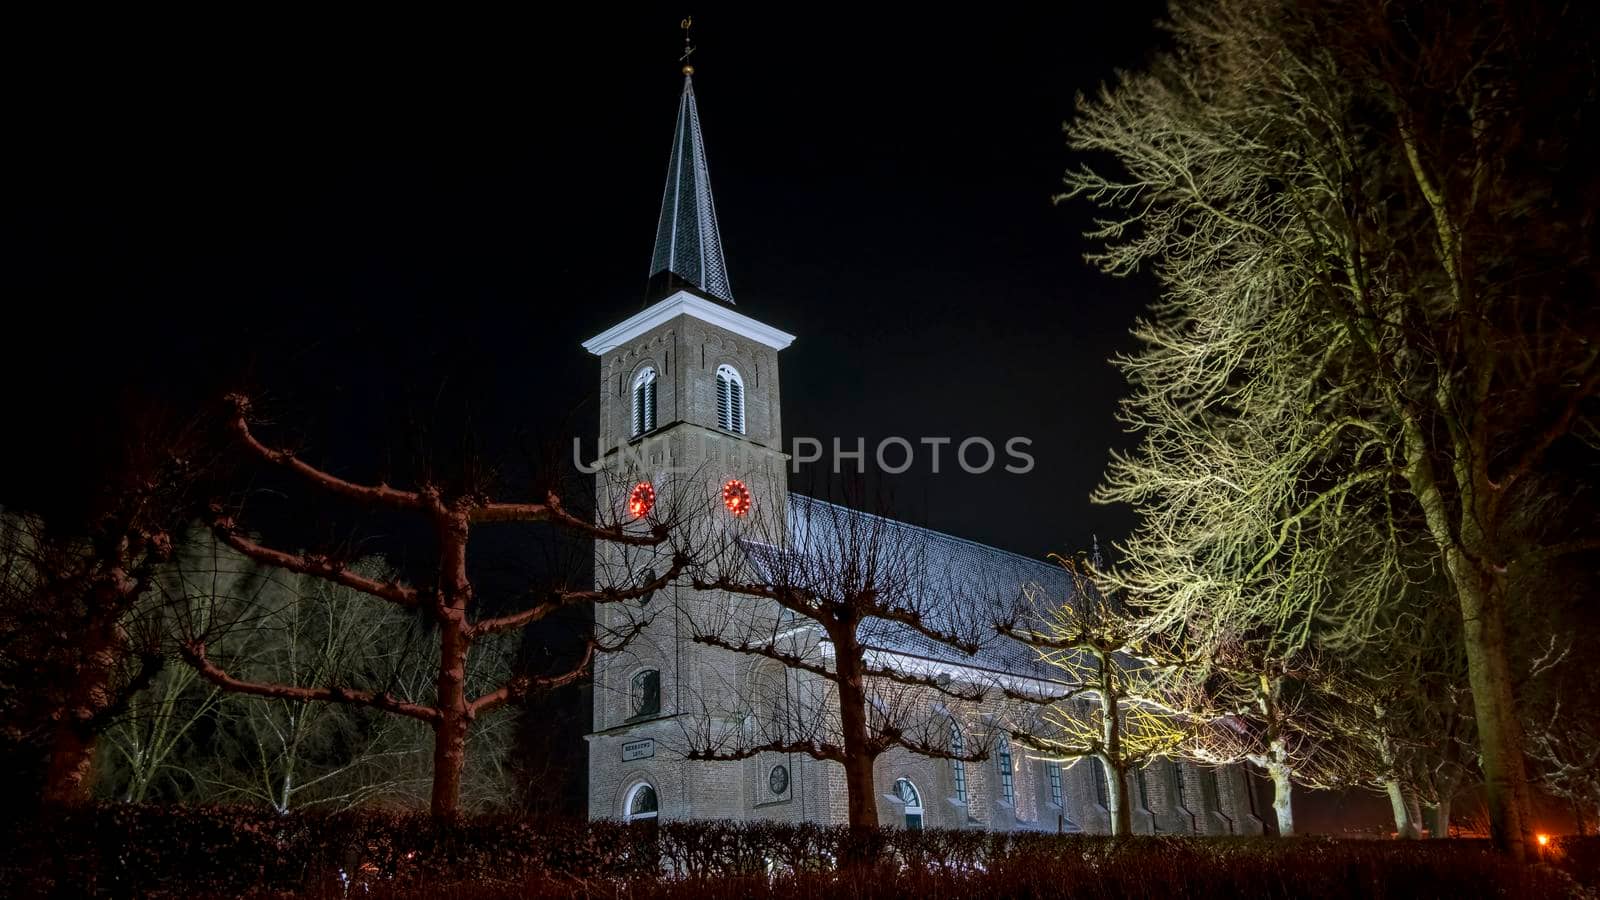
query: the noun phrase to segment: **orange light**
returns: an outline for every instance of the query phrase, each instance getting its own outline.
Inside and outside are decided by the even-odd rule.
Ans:
[[[1549,835],[1543,833],[1537,834],[1537,842],[1542,847],[1548,846],[1550,840]]]
[[[648,514],[653,507],[656,499],[656,493],[651,483],[646,480],[636,485],[630,494],[628,504],[628,513],[633,519],[641,518]]]
[[[722,494],[723,502],[730,513],[736,517],[744,517],[749,511],[752,504],[752,498],[750,492],[743,482],[736,479],[731,479],[723,485]]]

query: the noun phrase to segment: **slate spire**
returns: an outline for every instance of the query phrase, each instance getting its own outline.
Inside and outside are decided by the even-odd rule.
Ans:
[[[734,302],[722,249],[709,179],[706,157],[692,81],[692,67],[685,64],[684,80],[650,273],[650,293],[657,298],[684,284],[730,304]]]

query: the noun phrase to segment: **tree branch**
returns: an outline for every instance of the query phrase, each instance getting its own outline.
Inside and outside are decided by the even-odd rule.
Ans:
[[[399,699],[385,692],[379,693],[336,686],[325,688],[314,688],[243,680],[233,676],[212,662],[207,655],[205,642],[188,640],[181,645],[180,650],[186,661],[197,670],[202,677],[225,690],[274,699],[283,699],[301,702],[326,702],[366,706],[388,712],[413,718],[431,725],[440,718],[440,713],[435,709]]]
[[[223,541],[236,550],[256,560],[302,574],[311,575],[408,608],[418,607],[419,594],[416,589],[397,581],[383,581],[365,576],[336,562],[329,557],[311,554],[295,554],[268,547],[246,537],[231,517],[218,517],[213,523],[213,530]]]

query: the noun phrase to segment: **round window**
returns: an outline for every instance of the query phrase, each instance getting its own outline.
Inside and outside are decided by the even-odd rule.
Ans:
[[[780,765],[773,767],[769,775],[769,788],[774,795],[781,795],[786,792],[789,786],[790,776],[785,766]]]

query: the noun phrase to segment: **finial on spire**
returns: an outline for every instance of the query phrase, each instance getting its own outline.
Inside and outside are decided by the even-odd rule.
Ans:
[[[1102,569],[1102,558],[1098,542],[1097,534],[1092,534],[1092,551],[1091,564],[1097,570]]]
[[[686,76],[692,76],[694,68],[689,59],[695,49],[692,43],[691,31],[693,23],[692,16],[683,18],[681,25],[684,36],[684,52],[680,59],[682,66],[682,73]]]

